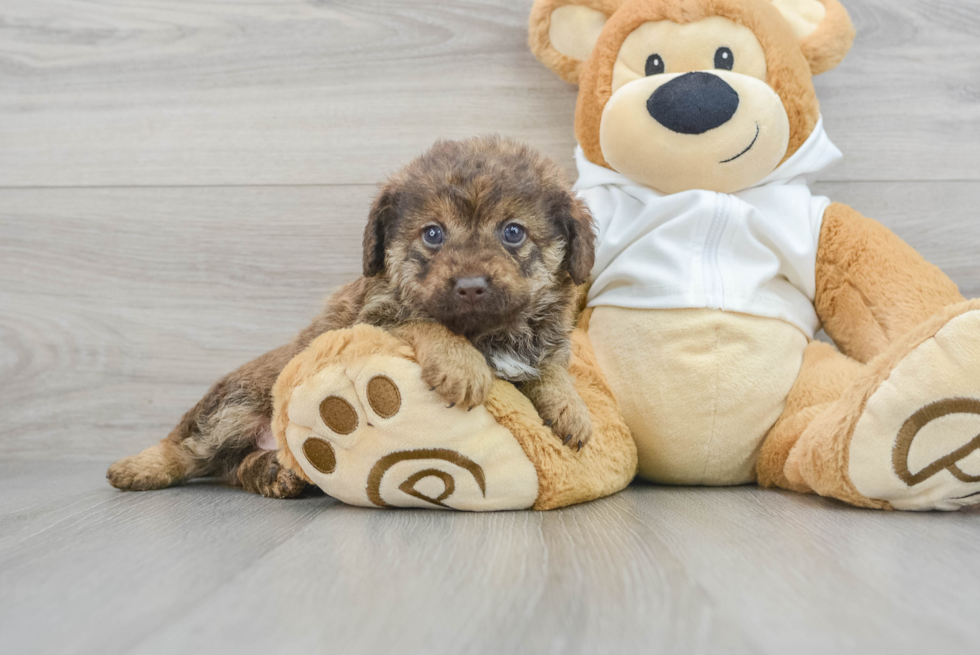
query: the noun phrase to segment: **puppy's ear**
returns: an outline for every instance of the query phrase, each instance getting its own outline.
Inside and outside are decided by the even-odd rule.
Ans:
[[[372,277],[382,272],[385,267],[385,254],[387,237],[395,219],[395,209],[396,193],[390,184],[383,188],[375,200],[370,211],[363,239],[363,276]]]
[[[569,194],[558,213],[556,218],[565,237],[566,249],[563,267],[569,274],[576,285],[584,284],[588,279],[595,261],[595,233],[593,229],[592,215],[583,201]]]

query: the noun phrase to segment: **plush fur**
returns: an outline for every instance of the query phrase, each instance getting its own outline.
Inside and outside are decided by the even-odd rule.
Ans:
[[[538,0],[532,9],[529,28],[529,45],[539,60],[568,82],[580,85],[575,125],[577,139],[590,161],[608,167],[599,145],[599,127],[603,109],[610,98],[613,67],[621,44],[630,33],[646,21],[667,20],[682,24],[694,22],[710,16],[721,16],[747,26],[757,35],[766,52],[769,83],[782,99],[790,120],[791,132],[790,143],[785,156],[790,157],[808,137],[819,116],[819,107],[811,80],[812,76],[830,70],[842,61],[853,42],[854,30],[846,11],[837,0],[821,0],[827,12],[822,24],[799,44],[795,42],[778,11],[766,2],[746,4],[739,0],[611,0]],[[568,5],[580,5],[602,12],[610,18],[590,58],[583,62],[561,54],[550,43],[549,34],[551,15],[555,9]]]
[[[808,62],[813,75],[818,75],[828,71],[840,64],[851,48],[855,35],[854,27],[844,6],[836,0],[819,0],[827,12],[816,30],[801,41],[800,46],[803,53]]]
[[[637,462],[635,445],[621,417],[619,409],[596,361],[585,333],[580,328],[572,333],[569,373],[575,388],[588,406],[595,429],[593,441],[581,452],[564,447],[542,423],[535,409],[515,386],[498,380],[492,385],[484,405],[499,425],[507,429],[509,437],[515,439],[537,473],[538,492],[531,508],[544,510],[587,501],[614,493],[625,487],[635,476]],[[407,343],[391,334],[366,325],[357,325],[350,329],[333,331],[322,335],[285,367],[274,388],[275,409],[273,431],[279,447],[278,458],[283,468],[306,482],[311,482],[289,446],[287,432],[295,390],[329,366],[352,370],[372,356],[383,355],[417,361],[416,353]],[[438,419],[434,419],[430,445],[441,445]],[[392,450],[406,449],[408,445],[395,441]],[[348,448],[358,448],[356,442]]]
[[[944,308],[898,339],[858,372],[847,387],[837,393],[838,398],[815,416],[802,432],[790,451],[783,469],[789,488],[833,497],[858,506],[891,510],[891,504],[884,500],[868,498],[858,492],[850,478],[848,471],[850,442],[857,423],[872,396],[887,380],[892,371],[915,349],[933,337],[952,320],[968,313],[980,311],[980,300],[959,302]],[[838,354],[838,370],[845,368],[853,375],[853,362]]]
[[[878,434],[862,428],[862,458],[851,461],[851,446],[859,425],[895,425],[934,406],[969,408],[980,395],[980,357],[968,335],[977,323],[980,301],[965,301],[952,281],[882,225],[843,205],[832,203],[823,216],[816,258],[814,309],[839,350],[816,341],[806,346],[797,378],[787,394],[784,410],[763,440],[754,469],[759,484],[830,496],[864,508],[951,509],[980,500],[974,476],[948,462],[968,457],[975,432],[948,421],[924,448],[953,447],[935,461],[943,465],[929,469],[929,483],[918,488],[906,487],[894,461],[869,461],[870,453],[890,452],[897,433]],[[820,114],[811,78],[840,64],[853,42],[854,28],[838,0],[626,0],[620,3],[591,0],[536,0],[529,28],[531,48],[541,61],[564,79],[580,85],[575,121],[576,134],[586,157],[592,162],[613,169],[602,147],[625,148],[616,159],[635,173],[672,186],[668,190],[618,171],[636,182],[670,193],[692,189],[727,190],[696,185],[702,178],[668,178],[655,167],[635,166],[635,158],[657,157],[657,146],[669,143],[648,120],[662,121],[649,108],[625,114],[611,98],[633,103],[659,88],[653,76],[666,72],[679,76],[693,72],[726,78],[719,66],[680,64],[672,71],[647,71],[636,80],[635,46],[623,47],[630,37],[656,55],[663,46],[679,61],[695,62],[705,45],[687,35],[682,43],[669,26],[694,24],[709,17],[717,45],[720,17],[751,30],[765,54],[765,83],[779,96],[789,122],[789,143],[782,161],[794,154],[813,131]],[[597,357],[621,357],[627,373],[638,363],[658,361],[638,343],[628,355],[603,345],[599,318],[592,317]],[[609,383],[655,391],[664,381],[622,380],[624,373],[608,366]],[[858,474],[867,488],[891,489],[889,497],[869,498],[859,491],[853,475]],[[634,417],[630,424],[636,434],[650,427]],[[909,441],[903,455],[895,444],[894,460],[908,459]],[[603,122],[623,118],[614,128],[603,132]],[[564,13],[560,22],[549,22],[559,6]],[[614,74],[629,82],[614,89]],[[712,344],[702,344],[692,352],[709,352]],[[665,21],[656,31],[640,27]],[[714,127],[702,134],[720,133]],[[752,93],[751,84],[740,92]]]
[[[491,394],[486,406],[499,423],[511,431],[538,470],[539,494],[533,508],[540,510],[552,509],[607,496],[624,488],[635,476],[637,468],[636,446],[622,418],[616,401],[599,367],[585,332],[580,329],[572,334],[572,357],[569,370],[577,390],[589,409],[595,437],[588,448],[579,452],[560,447],[528,413],[517,389],[503,387],[500,394]]]
[[[881,224],[865,217],[850,207],[835,202],[825,213],[819,244],[816,278],[818,282],[815,304],[826,331],[845,354],[863,362],[869,361],[911,330],[944,308],[964,300],[956,285],[941,271]]]
[[[791,450],[812,421],[843,394],[850,384],[860,376],[864,369],[859,362],[845,357],[832,346],[823,342],[813,341],[807,347],[800,372],[794,385],[790,392],[782,415],[772,428],[763,444],[757,463],[756,477],[759,485],[769,487],[775,486],[802,492],[812,491],[807,485],[794,484],[785,475],[784,468]]]
[[[791,156],[809,136],[819,117],[819,107],[813,87],[809,65],[778,12],[766,3],[753,4],[748,7],[740,0],[632,0],[623,5],[609,20],[590,59],[585,63],[581,75],[575,123],[576,136],[587,158],[597,164],[610,167],[603,156],[599,142],[600,123],[603,111],[611,95],[613,67],[621,45],[628,35],[643,23],[662,20],[684,23],[694,22],[712,16],[722,16],[751,28],[765,49],[769,84],[781,98],[790,121],[790,142],[784,158]]]
[[[266,355],[223,380],[183,420],[170,439],[112,467],[109,480],[123,488],[156,488],[202,472],[231,471],[245,487],[278,497],[294,494],[308,479],[288,442],[291,395],[328,366],[354,371],[361,362],[380,354],[419,364],[419,375],[452,403],[485,403],[478,411],[494,417],[488,429],[515,439],[538,479],[535,507],[542,510],[594,498],[621,489],[637,470],[637,454],[612,390],[622,381],[602,375],[598,315],[587,309],[569,348],[567,338],[576,304],[574,284],[584,280],[593,262],[586,207],[569,195],[553,166],[497,141],[494,159],[442,145],[394,179],[375,204],[365,238],[365,276],[334,297],[328,310],[291,344]],[[800,338],[801,370],[780,391],[772,426],[761,425],[754,478],[761,484],[832,497],[857,506],[882,509],[951,509],[980,501],[980,477],[956,467],[976,450],[970,422],[946,422],[918,437],[921,426],[899,447],[905,425],[932,407],[975,407],[980,401],[980,300],[965,301],[950,280],[882,226],[842,205],[832,205],[824,215],[816,261],[815,311],[840,350]],[[837,0],[536,0],[528,37],[536,56],[566,80],[581,82],[575,129],[587,158],[609,168],[599,136],[620,46],[640,26],[653,20],[685,24],[719,16],[751,31],[765,55],[766,73],[752,78],[778,95],[789,123],[788,158],[807,140],[820,116],[811,76],[840,63],[850,46],[854,29]],[[499,285],[486,312],[460,312],[450,284],[474,262]],[[491,236],[516,213],[526,218],[530,239],[504,257],[497,253],[485,258]],[[596,440],[585,452],[562,447],[537,414],[556,426],[595,427]],[[452,246],[425,247],[413,237],[435,221],[450,235],[469,235]],[[400,489],[414,498],[419,475],[435,476],[445,483],[444,494],[421,499],[438,505],[452,493],[447,471],[427,469],[411,475]],[[250,451],[257,438],[272,428],[281,448],[278,459]],[[650,340],[630,344],[629,363],[658,361]],[[512,385],[493,379],[486,364],[497,361],[499,373],[512,370],[537,409]],[[909,461],[912,437],[931,458],[944,448],[930,465]],[[637,387],[663,371],[648,367],[624,383]],[[555,27],[569,30],[561,53],[550,40]],[[587,13],[553,22],[554,11],[577,7]],[[534,380],[522,380],[527,367],[541,371]],[[702,342],[690,350],[698,355],[712,352]],[[405,437],[431,434],[423,412],[423,429]],[[740,340],[764,357],[756,340]],[[336,329],[366,322],[389,330],[367,327]],[[440,461],[469,464],[469,460],[444,456]],[[584,333],[593,328],[596,353]],[[272,394],[273,378],[286,367]],[[268,423],[275,397],[276,419]],[[885,490],[865,495],[858,488]],[[875,425],[900,426],[876,432]],[[441,427],[433,411],[432,428]]]
[[[558,8],[571,5],[581,5],[600,12],[610,17],[627,0],[587,0],[581,3],[574,0],[537,0],[534,5],[530,16],[529,39],[529,46],[542,63],[570,84],[578,84],[583,61],[564,55],[552,46],[549,34],[553,12]]]
[[[308,483],[312,482],[303,472],[294,455],[289,449],[285,439],[290,393],[303,381],[314,375],[328,363],[346,364],[371,355],[383,353],[418,361],[410,345],[387,332],[372,329],[366,324],[359,324],[347,329],[331,331],[333,335],[331,339],[319,340],[303,351],[302,356],[295,357],[285,366],[275,382],[272,392],[276,410],[272,419],[272,428],[278,447],[278,462]]]
[[[461,141],[441,141],[386,182],[372,207],[364,238],[364,275],[332,294],[321,314],[291,342],[258,358],[218,381],[160,445],[111,465],[107,475],[111,485],[129,490],[162,488],[196,476],[217,476],[269,497],[297,496],[303,486],[291,469],[280,470],[275,458],[261,452],[257,444],[270,430],[273,385],[285,365],[322,333],[363,323],[388,329],[410,345],[422,369],[423,379],[451,405],[475,406],[484,402],[496,376],[524,384],[526,393],[560,441],[578,450],[587,444],[593,431],[588,411],[566,372],[570,356],[569,335],[574,325],[579,285],[587,276],[594,258],[592,219],[582,203],[573,196],[561,167],[524,145],[492,136]],[[475,302],[460,295],[457,280],[482,278],[486,284]],[[438,224],[445,237],[442,243],[427,246],[422,237],[423,228]],[[517,244],[504,243],[502,233],[508,225],[519,225],[526,236]],[[507,364],[493,371],[494,362]]]

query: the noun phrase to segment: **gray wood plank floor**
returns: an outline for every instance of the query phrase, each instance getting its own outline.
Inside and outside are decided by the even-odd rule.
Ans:
[[[189,652],[311,652],[553,653],[740,652],[858,653],[976,653],[976,616],[980,569],[974,564],[980,511],[947,515],[882,513],[860,510],[810,497],[746,487],[726,489],[665,488],[639,484],[612,498],[549,513],[516,512],[482,515],[428,511],[383,512],[343,506],[323,496],[279,502],[204,483],[147,494],[120,494],[99,483],[104,462],[0,463],[0,633],[15,652],[158,653]]]
[[[707,652],[969,653],[978,651],[980,510],[930,516],[869,512],[818,499],[751,488],[681,489],[636,485],[615,497],[558,512],[480,515],[351,509],[322,496],[274,502],[205,482],[145,495],[116,493],[102,479],[107,463],[158,440],[217,376],[288,338],[310,318],[328,289],[358,274],[363,220],[377,182],[438,138],[494,131],[525,139],[572,169],[574,90],[542,70],[524,46],[528,0],[381,1],[2,0],[0,7],[0,517],[0,651],[19,653],[279,652],[284,651],[484,653]],[[829,132],[846,157],[817,189],[882,221],[949,273],[967,296],[980,296],[980,6],[973,0],[845,0],[859,30],[855,49],[840,68],[816,80]]]

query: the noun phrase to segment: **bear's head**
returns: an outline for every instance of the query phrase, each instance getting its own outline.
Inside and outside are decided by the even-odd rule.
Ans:
[[[819,108],[811,77],[835,67],[849,51],[855,33],[848,15],[837,0],[536,0],[530,18],[530,45],[537,58],[566,81],[580,84],[574,130],[585,155],[591,162],[610,168],[641,184],[668,194],[696,188],[730,193],[753,185],[766,177],[805,142],[819,120]]]

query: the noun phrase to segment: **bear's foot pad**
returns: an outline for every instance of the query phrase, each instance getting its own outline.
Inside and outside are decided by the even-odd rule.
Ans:
[[[295,387],[289,396],[285,436],[290,451],[307,477],[329,495],[349,504],[372,507],[410,507],[481,511],[530,508],[538,496],[537,470],[509,431],[499,425],[485,407],[452,407],[422,382],[419,364],[395,355],[375,354],[328,363]]]
[[[897,510],[954,510],[980,502],[980,310],[974,309],[955,316],[937,330],[935,334],[915,347],[893,367],[887,378],[872,394],[855,426],[849,449],[848,474],[857,491],[869,498],[884,500]]]

